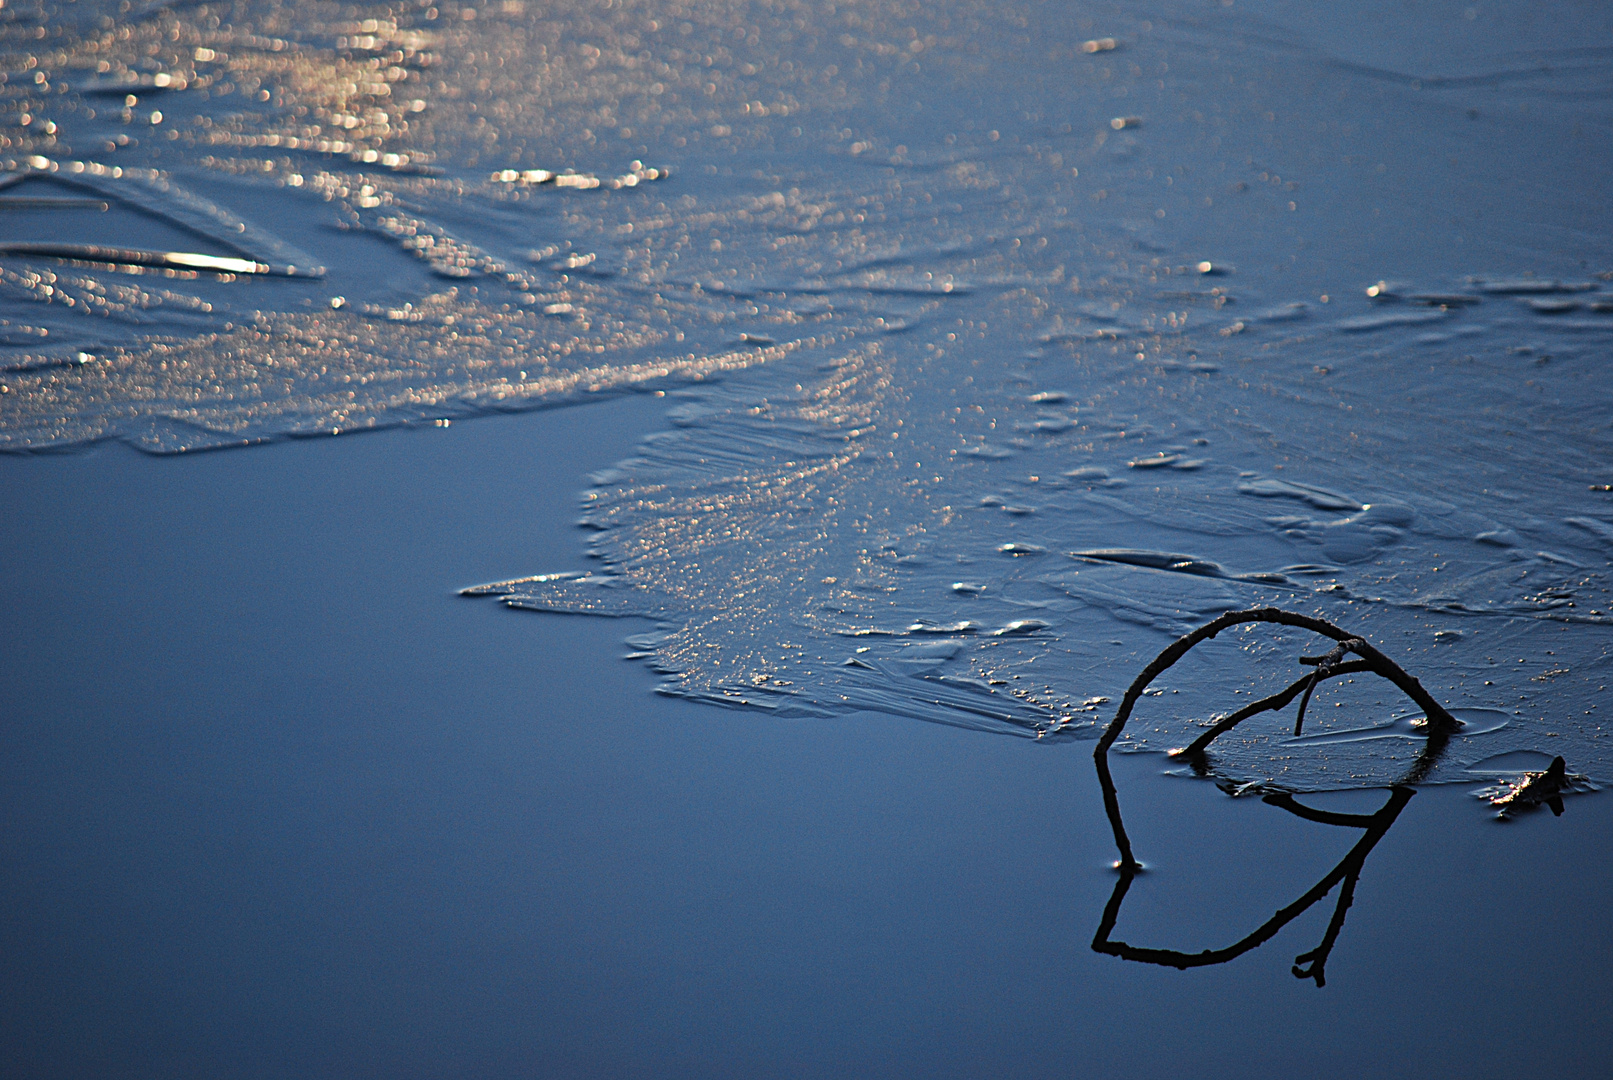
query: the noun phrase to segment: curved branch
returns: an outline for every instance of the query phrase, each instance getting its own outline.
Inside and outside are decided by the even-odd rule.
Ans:
[[[1449,732],[1459,729],[1461,724],[1421,686],[1419,682],[1372,645],[1325,620],[1274,608],[1256,608],[1225,613],[1167,646],[1137,677],[1127,690],[1111,723],[1097,743],[1094,756],[1100,763],[1124,728],[1138,700],[1151,683],[1200,643],[1215,638],[1221,631],[1240,624],[1262,622],[1298,627],[1334,639],[1343,650],[1356,653],[1369,670],[1391,681],[1425,711],[1430,734],[1439,731]],[[1294,692],[1298,692],[1314,678],[1308,676]],[[1201,738],[1194,745],[1208,745],[1209,740]]]

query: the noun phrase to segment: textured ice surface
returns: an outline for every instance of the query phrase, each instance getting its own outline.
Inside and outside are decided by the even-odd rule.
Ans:
[[[515,607],[653,618],[630,646],[665,672],[667,692],[795,716],[869,708],[1029,736],[1086,733],[1169,637],[1228,609],[1266,603],[1316,612],[1369,636],[1472,722],[1431,775],[1504,753],[1545,751],[1594,776],[1609,767],[1598,699],[1609,673],[1613,483],[1607,152],[1613,72],[1603,8],[1329,6],[826,3],[537,4],[7,5],[0,224],[0,446],[32,451],[115,437],[161,452],[542,406],[592,393],[650,389],[667,394],[673,423],[585,495],[598,569],[487,586]],[[1276,717],[1252,721],[1220,742],[1215,767],[1229,778],[1314,788],[1394,780],[1416,761],[1421,735],[1388,687],[1340,681],[1319,693],[1300,741]],[[1313,642],[1256,629],[1229,635],[1171,674],[1128,729],[1132,746],[1181,746],[1207,721],[1294,677]]]

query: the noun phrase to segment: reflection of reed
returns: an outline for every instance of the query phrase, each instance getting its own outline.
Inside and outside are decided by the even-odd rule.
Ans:
[[[1120,855],[1119,880],[1104,911],[1092,949],[1124,959],[1185,969],[1227,962],[1263,944],[1342,882],[1339,898],[1320,946],[1296,957],[1292,970],[1295,977],[1313,979],[1318,987],[1325,985],[1324,966],[1341,930],[1364,862],[1415,793],[1408,785],[1426,777],[1461,724],[1423,689],[1418,681],[1368,643],[1321,619],[1269,608],[1229,612],[1167,646],[1132,682],[1094,754],[1106,811]],[[1299,696],[1294,735],[1301,733],[1305,710],[1315,686],[1330,677],[1368,671],[1390,680],[1426,712],[1426,739],[1422,752],[1379,810],[1369,815],[1332,813],[1305,806],[1288,793],[1268,793],[1263,800],[1306,820],[1330,826],[1360,828],[1365,833],[1339,863],[1312,888],[1233,945],[1194,953],[1134,946],[1111,938],[1121,905],[1140,868],[1121,818],[1117,792],[1109,769],[1108,752],[1125,727],[1135,705],[1149,685],[1196,646],[1231,626],[1255,621],[1305,628],[1333,639],[1337,645],[1324,656],[1299,658],[1315,669],[1280,692],[1254,702],[1219,721],[1181,753],[1201,776],[1211,772],[1206,750],[1213,739],[1260,712],[1281,710]],[[1345,660],[1351,652],[1360,659]]]
[[[1225,963],[1265,943],[1294,919],[1326,896],[1339,882],[1344,883],[1320,946],[1297,956],[1292,971],[1296,977],[1313,979],[1318,987],[1325,985],[1325,963],[1341,931],[1364,861],[1415,793],[1411,788],[1397,784],[1382,807],[1371,815],[1339,814],[1306,807],[1285,792],[1265,795],[1264,801],[1310,821],[1328,825],[1361,828],[1365,834],[1333,869],[1298,899],[1283,908],[1249,934],[1229,946],[1193,953],[1135,946],[1111,938],[1123,901],[1140,868],[1135,861],[1124,857],[1119,865],[1120,878],[1105,908],[1092,948],[1096,951],[1128,960],[1184,969]],[[1130,849],[1119,813],[1117,797],[1105,756],[1098,758],[1098,771],[1111,824],[1124,853]]]

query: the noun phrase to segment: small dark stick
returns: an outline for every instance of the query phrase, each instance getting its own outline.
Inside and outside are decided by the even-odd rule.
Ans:
[[[1341,643],[1323,657],[1300,657],[1301,664],[1316,664],[1316,670],[1309,680],[1298,708],[1293,736],[1298,737],[1302,734],[1302,725],[1307,706],[1316,685],[1325,678],[1329,677],[1341,663],[1347,651],[1351,650],[1358,644],[1365,645],[1361,639],[1355,638]]]

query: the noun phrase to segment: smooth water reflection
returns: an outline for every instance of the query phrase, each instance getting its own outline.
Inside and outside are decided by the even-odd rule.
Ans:
[[[1296,955],[1292,972],[1297,978],[1314,980],[1317,987],[1325,986],[1325,967],[1354,899],[1357,880],[1370,853],[1393,825],[1416,792],[1408,786],[1393,787],[1382,807],[1372,814],[1343,814],[1306,807],[1288,793],[1268,793],[1262,800],[1307,821],[1329,826],[1361,829],[1364,833],[1343,859],[1304,894],[1278,911],[1264,923],[1230,945],[1194,953],[1133,945],[1113,938],[1122,905],[1142,867],[1134,861],[1121,860],[1117,864],[1119,879],[1105,908],[1091,947],[1096,951],[1132,961],[1185,969],[1226,963],[1266,943],[1293,920],[1326,897],[1337,886],[1343,883],[1323,939],[1315,949]],[[1124,836],[1115,789],[1105,764],[1100,760],[1098,770],[1113,830]]]

